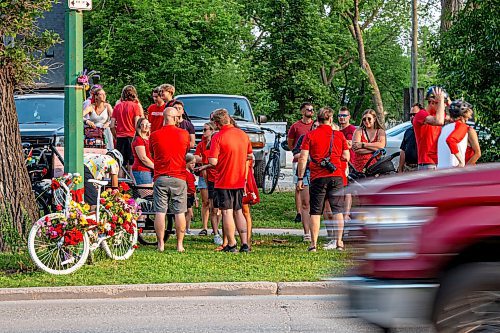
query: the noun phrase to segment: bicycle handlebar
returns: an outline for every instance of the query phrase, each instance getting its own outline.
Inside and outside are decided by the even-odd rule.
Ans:
[[[287,136],[286,135],[286,133],[281,133],[274,130],[270,128],[261,127],[262,130],[271,132],[272,133],[281,137]]]

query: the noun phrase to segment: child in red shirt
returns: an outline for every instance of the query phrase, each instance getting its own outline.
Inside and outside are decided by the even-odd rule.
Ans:
[[[192,218],[194,214],[192,206],[198,207],[198,202],[196,194],[195,179],[193,172],[196,164],[194,155],[190,154],[186,154],[186,172],[187,194],[187,207],[188,209],[186,213],[186,230],[185,235],[193,235],[190,229],[190,225]]]

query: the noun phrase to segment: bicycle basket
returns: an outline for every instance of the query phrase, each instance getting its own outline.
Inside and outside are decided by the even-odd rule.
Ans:
[[[395,166],[394,165],[392,161],[392,156],[388,156],[381,159],[366,169],[366,175],[369,176],[382,175],[396,172]]]

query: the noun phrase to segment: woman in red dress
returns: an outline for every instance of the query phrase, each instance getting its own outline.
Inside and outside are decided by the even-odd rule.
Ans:
[[[363,112],[361,124],[355,131],[353,135],[353,142],[352,147],[355,153],[354,156],[351,156],[353,166],[357,171],[362,172],[366,164],[371,157],[374,151],[384,148],[386,144],[386,134],[376,115],[376,112],[372,109],[368,109]],[[377,159],[373,159],[370,165],[375,163]]]

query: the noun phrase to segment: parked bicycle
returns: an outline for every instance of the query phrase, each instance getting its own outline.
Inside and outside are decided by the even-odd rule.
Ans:
[[[97,204],[95,212],[91,213],[89,205],[73,201],[71,195],[71,189],[82,181],[82,177],[77,174],[67,174],[62,177],[53,179],[52,186],[54,193],[54,199],[59,211],[41,217],[32,227],[28,237],[28,251],[35,264],[45,272],[58,275],[71,273],[82,267],[87,260],[89,253],[101,247],[107,256],[115,260],[126,260],[134,253],[138,236],[137,221],[140,211],[134,200],[127,194],[123,194],[117,189],[108,189],[101,193],[101,188],[106,185],[108,181],[90,180],[98,189]]]
[[[270,150],[268,161],[265,168],[264,174],[264,178],[262,187],[263,193],[268,194],[272,194],[277,186],[278,180],[280,176],[280,159],[281,155],[280,148],[280,139],[286,136],[286,134],[277,132],[272,129],[268,128],[261,128],[264,130],[271,132],[275,135],[275,140],[273,146]]]

